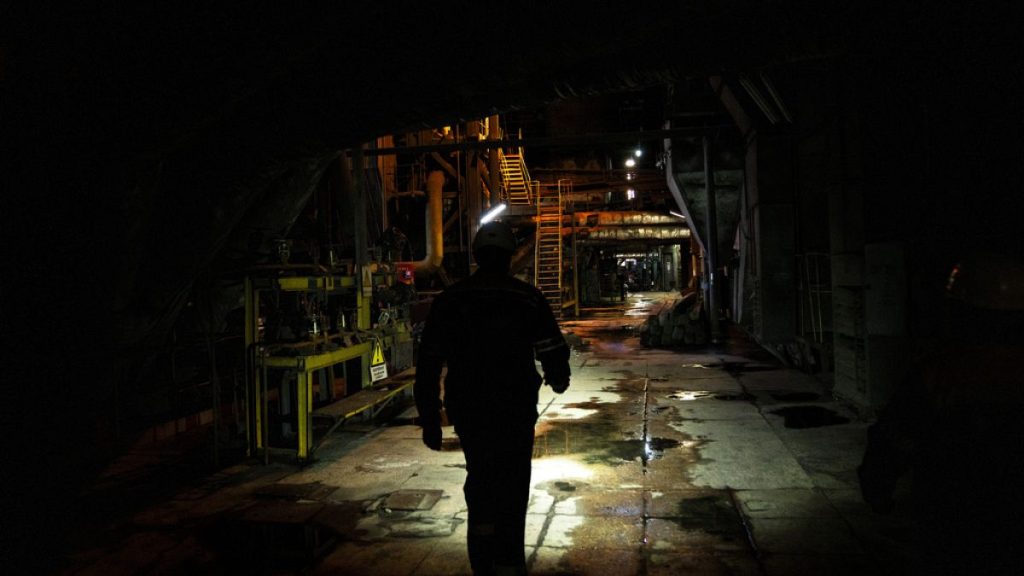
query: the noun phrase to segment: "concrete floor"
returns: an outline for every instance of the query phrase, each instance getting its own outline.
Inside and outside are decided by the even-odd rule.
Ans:
[[[671,294],[632,295],[626,304],[564,325],[575,345],[571,389],[559,397],[542,388],[526,539],[529,566],[532,574],[874,574],[903,572],[914,527],[908,515],[875,516],[861,501],[855,471],[864,449],[866,425],[833,399],[820,379],[781,366],[769,355],[736,334],[724,345],[693,350],[643,349],[632,334],[650,311],[673,299]],[[464,462],[451,428],[445,428],[446,450],[434,453],[422,447],[412,408],[386,425],[352,424],[335,433],[318,452],[319,461],[302,469],[285,463],[234,465],[190,489],[112,521],[90,536],[73,558],[68,574],[181,573],[469,574],[465,545]]]

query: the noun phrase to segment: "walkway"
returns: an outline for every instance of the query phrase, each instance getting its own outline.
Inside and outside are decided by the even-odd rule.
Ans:
[[[633,331],[652,309],[671,301],[671,294],[635,294],[621,307],[564,325],[574,343],[572,388],[560,397],[542,388],[526,542],[531,574],[878,574],[901,558],[911,526],[900,516],[880,518],[860,502],[855,470],[863,451],[866,425],[835,402],[815,377],[780,367],[773,358],[735,333],[726,346],[696,350],[642,349]],[[413,409],[384,427],[350,426],[333,436],[319,452],[319,461],[303,470],[284,465],[232,467],[202,486],[141,512],[121,526],[122,540],[111,540],[109,548],[77,557],[84,573],[139,572],[211,572],[253,564],[273,573],[354,574],[469,574],[465,550],[464,462],[451,428],[444,428],[446,450],[435,453],[422,447]]]

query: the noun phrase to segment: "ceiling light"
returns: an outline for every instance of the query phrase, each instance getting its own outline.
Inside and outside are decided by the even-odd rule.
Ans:
[[[634,152],[634,156],[638,158],[642,156],[643,152],[644,151],[640,148],[636,148]]]
[[[501,212],[506,209],[507,205],[504,203],[500,203],[485,214],[480,220],[481,225],[491,221]]]

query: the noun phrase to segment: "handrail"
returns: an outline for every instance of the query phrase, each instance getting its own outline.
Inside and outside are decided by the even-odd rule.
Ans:
[[[520,190],[525,193],[527,206],[533,204],[537,195],[534,189],[537,187],[537,183],[530,180],[529,172],[523,156],[523,148],[519,147],[515,153],[498,149],[498,158],[502,176],[502,190],[499,194],[500,199],[511,203],[513,191],[518,195]],[[515,175],[516,184],[514,190],[509,189],[510,174]],[[518,184],[521,176],[522,183]]]

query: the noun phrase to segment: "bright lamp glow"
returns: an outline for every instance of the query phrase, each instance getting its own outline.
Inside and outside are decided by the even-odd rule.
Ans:
[[[635,166],[636,162],[634,158],[628,158],[625,162],[625,166],[631,168]]]
[[[644,151],[640,148],[636,148],[634,152],[634,156],[638,158],[642,156],[643,152]]]
[[[507,207],[505,203],[500,203],[485,214],[480,220],[480,224],[484,224],[491,221]]]
[[[634,188],[628,188],[627,191],[627,199],[631,200],[635,198],[636,192]]]

